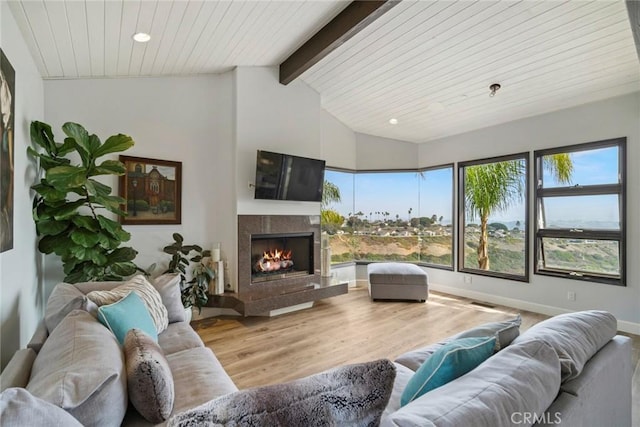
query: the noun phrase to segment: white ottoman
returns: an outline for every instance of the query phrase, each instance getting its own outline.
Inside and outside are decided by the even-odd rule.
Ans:
[[[428,297],[428,277],[426,272],[415,264],[392,262],[388,263],[373,263],[368,265],[369,291],[372,300],[381,299],[404,300],[417,300],[424,303]]]

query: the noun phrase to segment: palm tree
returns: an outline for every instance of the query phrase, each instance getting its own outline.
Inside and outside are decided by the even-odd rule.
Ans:
[[[330,204],[336,202],[336,203],[341,201],[341,197],[340,190],[338,186],[330,182],[325,180],[323,184],[323,190],[321,203],[322,209],[326,208]]]
[[[465,209],[469,219],[473,221],[477,215],[480,219],[480,235],[477,250],[478,269],[490,270],[490,263],[488,249],[488,235],[487,226],[490,215],[506,210],[523,199],[525,190],[525,164],[523,160],[511,160],[465,167]],[[570,183],[573,168],[573,164],[569,154],[562,153],[557,155],[546,156],[543,160],[544,168],[552,174],[556,181],[560,183]]]

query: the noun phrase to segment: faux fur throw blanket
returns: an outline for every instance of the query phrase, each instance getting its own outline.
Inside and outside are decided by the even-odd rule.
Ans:
[[[377,426],[390,397],[395,377],[395,366],[388,360],[382,359],[372,362],[342,366],[305,378],[286,383],[244,390],[222,396],[195,408],[174,416],[168,423],[169,427],[204,426],[331,426]]]

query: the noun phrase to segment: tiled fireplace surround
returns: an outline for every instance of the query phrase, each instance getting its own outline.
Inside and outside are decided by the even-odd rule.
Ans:
[[[267,315],[271,311],[342,294],[347,292],[347,282],[340,283],[321,277],[320,264],[321,245],[320,240],[320,215],[238,215],[238,276],[236,292],[227,292],[223,295],[211,297],[209,305],[217,307],[231,308],[246,316],[253,315]],[[257,281],[252,279],[253,267],[256,261],[251,252],[252,236],[265,238],[273,234],[276,238],[292,233],[297,236],[310,236],[313,242],[308,245],[313,254],[301,264],[309,265],[309,274],[300,273],[290,276],[277,272],[266,280]]]

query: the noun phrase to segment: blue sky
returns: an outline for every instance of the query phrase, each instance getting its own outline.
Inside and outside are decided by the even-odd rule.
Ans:
[[[344,216],[359,211],[364,212],[367,219],[372,211],[372,219],[378,219],[377,211],[390,212],[390,218],[395,219],[397,215],[405,221],[408,217],[408,209],[412,208],[411,217],[438,215],[444,218],[443,223],[450,223],[452,215],[452,168],[425,171],[421,179],[416,172],[366,173],[355,174],[326,170],[325,179],[337,185],[341,191],[342,201],[331,206]],[[568,199],[548,199],[546,212],[548,224],[568,219],[576,221],[576,226],[592,221],[618,222],[619,218],[615,196],[588,196]],[[587,185],[613,183],[618,182],[617,147],[572,153],[571,157],[574,165],[572,184]],[[496,213],[489,219],[503,222],[523,220],[525,211],[524,203],[520,203],[503,212]],[[546,187],[557,186],[545,170],[543,177]]]

